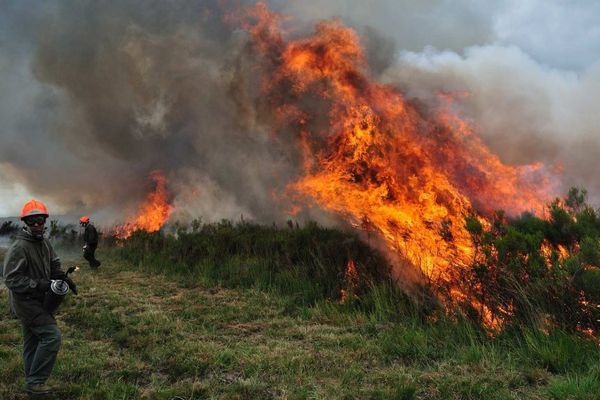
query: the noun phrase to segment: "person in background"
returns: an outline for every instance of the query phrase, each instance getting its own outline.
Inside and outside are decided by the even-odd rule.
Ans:
[[[54,316],[44,308],[44,299],[51,286],[51,280],[64,280],[76,295],[77,289],[72,280],[62,271],[60,260],[54,251],[49,241],[44,236],[46,221],[49,215],[46,207],[41,201],[31,200],[24,205],[20,217],[25,225],[17,235],[5,257],[2,271],[6,286],[10,291],[11,306],[22,323],[23,341],[23,354],[26,382],[25,390],[32,395],[44,395],[54,391],[46,382],[53,369],[61,343],[61,335]]]
[[[99,239],[97,230],[91,222],[89,216],[82,216],[80,219],[80,225],[85,228],[84,235],[83,257],[88,261],[91,268],[94,269],[98,268],[101,264],[101,262],[95,258],[95,252],[97,248]]]

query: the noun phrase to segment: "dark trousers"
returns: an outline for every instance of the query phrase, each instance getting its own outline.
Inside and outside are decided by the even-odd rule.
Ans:
[[[51,325],[28,327],[22,324],[23,332],[23,355],[26,379],[26,385],[42,384],[45,383],[51,373],[54,366],[61,343],[61,334],[57,326],[53,324]]]
[[[89,262],[90,267],[95,268],[96,268],[101,264],[95,257],[95,253],[97,246],[97,244],[91,244],[93,245],[88,244],[85,248],[83,253],[83,257]]]

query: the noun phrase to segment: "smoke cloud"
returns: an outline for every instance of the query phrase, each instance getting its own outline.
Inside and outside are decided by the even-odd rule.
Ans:
[[[32,16],[27,5],[13,5],[12,12],[22,25],[29,26],[30,49],[14,56],[20,49],[2,51],[7,71],[14,79],[4,82],[3,93],[18,93],[17,102],[5,98],[1,107],[5,123],[0,158],[5,166],[3,180],[23,182],[32,193],[60,205],[63,211],[94,211],[105,216],[131,213],[147,192],[147,175],[154,170],[162,170],[182,201],[195,193],[204,195],[204,202],[212,205],[211,215],[236,218],[241,214],[258,218],[273,215],[269,188],[284,184],[287,167],[279,154],[266,144],[268,131],[255,125],[250,98],[244,98],[243,72],[237,60],[243,44],[230,27],[224,24],[221,10],[210,2],[180,2],[176,3],[127,1],[117,2],[55,2]],[[12,43],[9,31],[3,35],[3,43]]]
[[[132,212],[147,193],[149,172],[163,170],[174,194],[175,218],[253,218],[263,222],[279,221],[287,215],[278,195],[299,172],[297,156],[285,138],[274,137],[267,112],[262,111],[259,90],[245,34],[223,17],[233,6],[218,0],[189,1],[129,0],[117,2],[87,1],[44,1],[4,1],[0,21],[0,91],[5,95],[0,98],[0,214],[16,214],[27,193],[49,201],[55,213],[92,214],[107,226]],[[519,2],[507,1],[493,7],[466,0],[386,1],[333,0],[292,2],[275,0],[268,2],[273,9],[291,16],[292,35],[308,31],[317,20],[336,17],[358,30],[366,46],[371,70],[378,78],[406,92],[408,96],[427,102],[439,91],[469,92],[468,96],[460,98],[459,107],[470,118],[486,142],[507,162],[560,164],[564,171],[563,184],[587,186],[593,199],[600,200],[600,182],[595,182],[595,156],[600,148],[600,104],[596,99],[600,83],[600,32],[590,16],[600,15],[600,7],[591,1],[565,5],[557,1],[541,9],[539,1]],[[310,216],[324,218],[317,210]]]

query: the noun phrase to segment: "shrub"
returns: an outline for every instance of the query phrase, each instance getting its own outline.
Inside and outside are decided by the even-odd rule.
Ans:
[[[512,219],[506,218],[503,213],[497,213],[489,227],[484,227],[475,216],[467,217],[466,225],[476,247],[475,258],[471,267],[461,277],[467,284],[467,292],[481,305],[486,307],[496,316],[505,321],[514,321],[528,325],[555,325],[568,330],[589,330],[598,331],[599,325],[597,267],[600,263],[600,215],[585,203],[585,192],[572,188],[566,199],[554,201],[549,207],[549,219],[543,219],[527,213]]]

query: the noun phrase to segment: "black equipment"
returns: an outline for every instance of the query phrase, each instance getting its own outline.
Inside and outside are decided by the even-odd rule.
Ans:
[[[69,284],[64,280],[52,280],[51,282],[50,289],[46,293],[43,306],[46,311],[53,315],[55,313],[69,291]],[[66,277],[78,268],[72,265],[66,272],[65,277]]]

